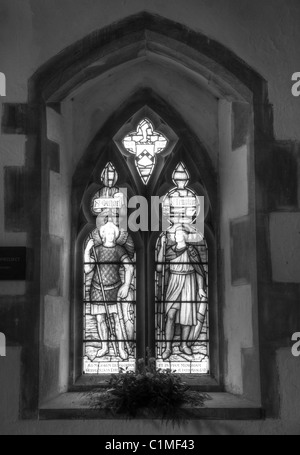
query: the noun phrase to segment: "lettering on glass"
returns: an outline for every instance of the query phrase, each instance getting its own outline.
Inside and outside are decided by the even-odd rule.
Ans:
[[[97,215],[96,222],[96,227],[85,240],[84,249],[84,364],[83,369],[85,374],[110,374],[119,372],[120,368],[135,369],[136,335],[135,323],[136,317],[136,281],[135,250],[133,240],[129,233],[120,227],[120,220],[122,216],[123,196],[116,185],[118,178],[116,170],[112,163],[108,163],[101,176],[102,187],[92,199],[91,208],[92,212]],[[117,199],[120,203],[114,204]]]
[[[197,230],[196,223],[197,215],[200,209],[198,196],[187,186],[190,178],[184,163],[179,163],[173,174],[173,180],[176,187],[167,194],[163,203],[163,210],[170,223],[168,230],[162,233],[157,241],[156,252],[156,349],[157,367],[163,369],[170,369],[177,372],[186,374],[196,373],[209,374],[209,331],[208,308],[208,248],[202,232]]]

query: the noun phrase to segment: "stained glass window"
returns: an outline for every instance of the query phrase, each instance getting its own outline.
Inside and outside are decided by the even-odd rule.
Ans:
[[[135,155],[135,165],[144,184],[147,185],[155,167],[156,161],[156,155],[162,152],[166,148],[168,141],[164,135],[158,132],[154,131],[154,127],[150,120],[145,117],[138,125],[136,131],[132,132],[125,137],[122,142],[123,145],[127,151]]]
[[[121,367],[125,369],[135,369],[136,349],[136,269],[135,265],[136,261],[135,250],[133,240],[129,233],[119,228],[119,223],[125,201],[116,184],[118,179],[118,175],[112,163],[108,163],[104,169],[101,176],[102,188],[92,197],[91,208],[92,213],[97,216],[95,229],[89,234],[84,243],[84,287],[83,291],[84,309],[84,361],[83,370],[85,374],[107,374],[118,373]]]
[[[184,163],[180,162],[177,166],[173,174],[173,183],[175,184],[175,188],[170,191],[165,197],[163,203],[163,212],[165,216],[169,221],[171,226],[180,223],[191,225],[195,223],[196,219],[200,212],[200,200],[195,193],[195,192],[187,187],[190,177],[188,172]]]
[[[198,373],[209,374],[209,330],[208,307],[208,251],[206,242],[202,233],[198,231],[195,226],[196,217],[200,209],[199,199],[193,190],[188,189],[189,175],[184,163],[179,163],[173,174],[173,180],[176,187],[169,192],[164,199],[163,210],[170,223],[169,229],[161,234],[157,242],[156,251],[156,273],[155,277],[156,293],[156,355],[158,368],[167,369],[187,374]]]

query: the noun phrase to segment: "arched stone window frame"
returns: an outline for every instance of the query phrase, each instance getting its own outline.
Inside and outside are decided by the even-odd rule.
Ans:
[[[70,254],[74,239],[69,231],[63,240],[49,236],[49,200],[51,196],[51,172],[60,171],[58,139],[50,131],[62,129],[62,125],[53,126],[53,118],[60,119],[62,102],[83,84],[108,71],[116,64],[123,65],[141,55],[141,49],[157,58],[170,58],[175,64],[193,71],[204,84],[209,80],[211,89],[223,104],[223,111],[231,112],[236,121],[240,116],[233,113],[242,113],[250,106],[245,118],[250,118],[252,140],[249,146],[249,181],[255,182],[258,158],[266,141],[271,141],[273,137],[271,110],[268,102],[266,82],[254,71],[231,52],[218,43],[177,23],[148,13],[143,13],[117,23],[106,29],[98,31],[71,46],[45,64],[29,81],[28,116],[28,181],[35,203],[28,202],[28,214],[34,218],[28,237],[29,244],[34,250],[34,265],[32,279],[28,286],[28,293],[31,297],[31,307],[27,314],[28,340],[23,349],[22,389],[21,414],[25,417],[37,416],[39,405],[58,393],[67,391],[74,380],[74,370],[66,367],[66,353],[70,352],[71,366],[76,354],[74,343],[74,329],[78,321],[72,312],[69,328],[65,323],[67,335],[64,339],[63,353],[59,350],[53,354],[50,343],[45,343],[45,327],[46,315],[54,318],[50,325],[56,323],[59,314],[68,320],[69,306],[73,305],[73,293],[69,293],[70,301],[66,303],[61,295],[51,296],[51,279],[47,271],[49,264],[58,263],[62,274],[54,277],[54,282],[67,277],[66,282],[62,282],[57,286],[66,287],[70,278]],[[245,395],[260,402],[260,367],[258,338],[259,326],[259,310],[257,306],[257,297],[262,291],[258,284],[257,277],[264,276],[263,263],[257,259],[266,253],[265,231],[260,213],[263,209],[263,201],[258,187],[250,186],[250,215],[233,223],[228,222],[232,229],[247,232],[254,246],[259,241],[260,251],[255,246],[252,250],[249,275],[245,278],[252,283],[254,303],[250,312],[254,337],[253,347],[244,353],[242,379]],[[217,244],[217,273],[220,284],[218,291],[218,305],[221,315],[220,345],[222,349],[220,364],[224,364],[220,379],[226,390],[236,392],[233,378],[228,377],[228,360],[234,353],[224,335],[224,312],[228,303],[224,290],[226,279],[224,275],[224,255],[222,244]],[[81,168],[73,178],[72,213],[79,213],[73,208],[89,178],[85,169]],[[218,175],[213,169],[212,178],[207,181],[207,191],[211,194],[216,194],[216,201],[212,201],[212,206],[220,208],[220,188],[215,192],[215,182],[219,183]],[[145,94],[151,90],[145,89],[132,102],[131,111],[133,115],[141,105],[138,98],[142,97],[145,106]],[[63,310],[51,312],[52,297],[60,299],[64,306]],[[111,56],[101,68],[93,65],[100,57]],[[97,161],[99,147],[89,151],[92,162]],[[205,169],[210,169],[208,156],[201,154]],[[98,146],[113,132],[106,130],[105,135],[98,139]],[[71,215],[68,222],[71,229],[77,221]],[[47,375],[54,363],[57,375]],[[253,381],[246,377],[245,371],[251,372]],[[67,177],[66,188],[70,185],[70,176]],[[218,239],[223,229],[219,224]],[[167,106],[166,111],[173,117]],[[161,111],[156,104],[156,112]],[[70,334],[70,346],[67,340]],[[184,121],[179,128],[184,128]],[[254,389],[250,382],[255,382]],[[232,102],[235,109],[230,108]]]

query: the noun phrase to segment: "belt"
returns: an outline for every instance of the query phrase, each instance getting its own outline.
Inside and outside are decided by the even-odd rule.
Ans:
[[[111,285],[104,285],[104,291],[108,291],[113,290],[121,286],[122,284],[122,282],[120,281],[116,283]],[[101,286],[97,282],[93,281],[92,284],[93,287],[98,290],[101,290]]]
[[[181,272],[170,271],[171,274],[176,275],[182,275],[186,276],[187,275],[191,275],[195,273],[194,269],[193,271],[189,271]]]

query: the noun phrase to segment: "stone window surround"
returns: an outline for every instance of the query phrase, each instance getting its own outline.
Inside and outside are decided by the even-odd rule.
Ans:
[[[63,88],[55,89],[54,91],[55,82],[53,82],[53,72],[51,75],[51,67],[54,69],[53,62],[50,62],[49,66],[44,68],[35,75],[30,84],[30,90],[29,103],[31,107],[36,106],[37,100],[46,99],[48,106],[52,106],[56,109],[59,104],[59,98],[61,99],[69,92],[70,88],[66,88],[66,84]],[[25,363],[25,369],[23,377],[24,381],[24,385],[23,390],[25,395],[23,395],[23,406],[24,416],[29,415],[31,416],[35,414],[34,409],[38,409],[35,404],[36,400],[35,398],[28,400],[28,396],[32,395],[32,389],[30,392],[30,387],[24,392],[24,387],[26,390],[26,384],[32,380],[32,375],[26,367],[26,361]],[[253,87],[249,88],[255,92],[257,97],[261,96],[258,79],[257,75],[253,73]],[[34,125],[39,122],[35,114],[29,109],[30,113],[27,122],[30,126],[30,130],[35,128]],[[142,16],[145,23],[145,29],[153,27],[153,19],[150,14],[149,16],[146,14]],[[218,54],[220,50],[218,43],[213,51]],[[39,268],[34,271],[34,279],[39,275]],[[242,88],[243,95],[248,97],[248,91]],[[35,354],[33,351],[33,359],[36,358],[37,352],[34,348]],[[23,359],[28,358],[28,354],[24,353]],[[257,111],[256,114],[258,118],[261,113]],[[50,85],[47,81],[48,77],[51,81]],[[120,24],[124,28],[127,24]],[[228,59],[234,58],[231,54]],[[168,27],[172,27],[172,25],[168,23]],[[245,70],[241,70],[241,73],[245,73]],[[44,121],[45,117],[43,115],[42,120]],[[210,52],[206,48],[205,52]],[[212,42],[212,48],[215,43]],[[237,87],[241,88],[242,84]],[[35,305],[32,311],[34,312]],[[43,148],[45,145],[44,141]]]

